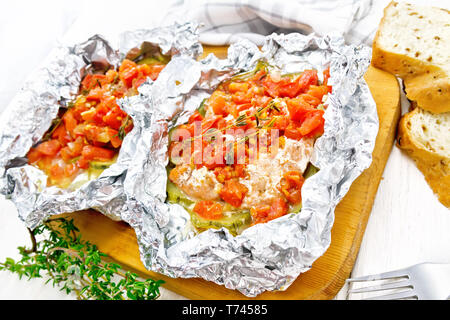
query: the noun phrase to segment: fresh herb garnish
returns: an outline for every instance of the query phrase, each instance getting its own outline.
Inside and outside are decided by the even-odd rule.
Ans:
[[[41,141],[44,142],[50,140],[52,137],[52,135],[54,132],[58,127],[62,121],[62,118],[58,117],[54,119],[53,119],[49,130],[46,132]]]
[[[273,101],[272,99],[269,103],[269,108],[276,110],[278,112],[280,112],[281,111],[277,105],[277,100],[276,102],[274,98]]]
[[[197,109],[201,116],[202,115],[204,117],[206,113],[205,104],[208,99],[209,98],[204,98],[206,99],[203,99],[198,109]]]
[[[159,289],[163,281],[149,279],[140,281],[137,274],[125,271],[116,263],[103,261],[108,256],[99,251],[95,245],[81,239],[77,229],[72,220],[61,218],[56,218],[48,220],[30,233],[33,245],[31,251],[22,246],[18,248],[22,258],[16,261],[8,257],[5,262],[0,262],[0,270],[8,270],[19,275],[19,278],[41,278],[45,275],[49,277],[46,283],[52,282],[53,286],[57,285],[68,294],[72,292],[76,293],[78,299],[123,300],[127,299],[136,300],[150,300],[158,298],[160,294]],[[37,235],[44,238],[40,241],[36,240]]]
[[[131,121],[132,121],[131,117],[128,115],[127,115],[119,129],[117,135],[121,140],[125,140],[124,139],[126,135],[127,134],[125,130],[129,126]]]
[[[250,71],[240,73],[233,76],[230,80],[231,81],[243,81],[247,80],[253,76],[258,72],[262,70],[265,71],[264,75],[266,75],[268,70],[269,64],[263,60],[259,60],[256,65],[254,69]]]

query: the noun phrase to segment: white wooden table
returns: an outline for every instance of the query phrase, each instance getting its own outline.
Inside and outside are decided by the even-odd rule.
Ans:
[[[394,146],[383,176],[352,275],[356,276],[387,271],[426,261],[450,263],[450,211],[440,204],[411,159]],[[59,39],[63,39],[75,42],[82,41],[97,32],[106,36],[128,29],[150,27],[157,24],[158,18],[169,2],[159,2],[145,1],[138,4],[128,2],[125,7],[123,1],[116,3],[109,1],[85,2],[53,1],[47,0],[39,2],[9,2],[1,5],[0,16],[0,60],[3,64],[0,80],[0,112],[4,109],[30,72],[39,65]],[[8,272],[0,272],[0,299],[74,299],[76,295],[68,295],[49,285],[44,284],[45,279],[19,280],[17,276]],[[0,261],[4,261],[6,257],[18,258],[16,246],[29,245],[29,234],[18,218],[14,205],[0,195]],[[121,15],[128,18],[121,21],[120,25],[110,18],[112,13],[106,9],[113,7],[117,10],[120,6]],[[184,298],[163,288],[161,299],[182,299]],[[345,299],[345,286],[335,299]],[[402,107],[404,113],[408,107],[408,103],[403,96]]]

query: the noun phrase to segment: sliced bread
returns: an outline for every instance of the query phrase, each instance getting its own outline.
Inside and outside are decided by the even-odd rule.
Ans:
[[[398,3],[393,1],[384,9],[384,16],[381,21],[373,43],[372,65],[392,73],[403,79],[407,96],[411,100],[417,101],[419,107],[434,113],[450,112],[450,11],[440,8],[412,5],[404,2]]]
[[[416,107],[401,118],[398,129],[397,145],[408,153],[415,161],[418,167],[424,175],[426,180],[432,189],[438,196],[441,203],[450,208],[450,112],[438,114],[434,114]]]

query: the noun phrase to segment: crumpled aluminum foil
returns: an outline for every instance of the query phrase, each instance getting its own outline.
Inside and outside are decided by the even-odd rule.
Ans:
[[[122,219],[134,227],[139,243],[141,258],[146,268],[173,277],[200,277],[239,291],[248,296],[253,297],[267,290],[285,290],[301,273],[310,269],[314,261],[326,251],[330,243],[330,233],[334,218],[334,209],[347,192],[351,184],[370,163],[378,128],[378,120],[376,106],[363,76],[370,62],[370,48],[362,46],[347,46],[342,38],[331,36],[320,38],[314,35],[293,34],[268,36],[262,51],[248,41],[237,42],[229,48],[227,59],[220,60],[211,55],[199,62],[185,57],[173,58],[155,82],[148,82],[141,86],[139,95],[122,100],[122,108],[133,117],[135,125],[140,131],[140,137],[124,182],[124,189],[128,199],[128,210],[122,211]],[[232,236],[227,229],[210,229],[197,235],[191,227],[189,214],[179,205],[165,203],[168,159],[168,130],[175,125],[185,122],[204,98],[209,96],[220,82],[241,71],[253,69],[258,59],[266,59],[270,64],[280,67],[283,72],[297,72],[312,67],[320,72],[330,65],[333,92],[328,99],[328,108],[325,114],[325,133],[315,143],[312,163],[321,170],[306,181],[302,189],[303,208],[299,214],[290,214],[263,224],[256,225],[245,230],[239,236]]]
[[[28,165],[25,157],[30,148],[41,139],[58,113],[58,109],[77,95],[80,81],[86,70],[94,64],[118,66],[129,50],[144,43],[151,46],[159,46],[163,54],[196,57],[201,54],[202,48],[198,40],[198,25],[194,23],[185,23],[147,30],[128,31],[119,36],[119,50],[113,49],[106,39],[98,35],[93,36],[85,42],[72,46],[61,46],[53,51],[42,68],[33,74],[2,115],[0,134],[0,192],[15,203],[20,217],[29,228],[34,228],[51,215],[93,208],[116,220],[120,219],[121,213],[126,208],[126,199],[123,189],[124,174],[133,155],[139,138],[138,130],[133,130],[125,137],[116,163],[104,171],[98,179],[90,181],[75,191],[64,190],[54,186],[47,187],[47,176],[40,170],[33,166]]]

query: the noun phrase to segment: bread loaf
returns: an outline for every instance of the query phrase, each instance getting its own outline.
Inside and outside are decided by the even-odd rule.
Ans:
[[[439,8],[413,5],[406,3],[391,2],[384,10],[384,16],[381,21],[373,43],[372,65],[392,73],[403,79],[407,97],[411,100],[417,101],[418,106],[434,113],[450,112],[450,14],[448,10]]]
[[[434,114],[417,107],[401,118],[398,129],[397,145],[408,153],[415,161],[419,169],[424,175],[426,180],[435,193],[437,194],[441,203],[450,208],[450,112],[438,114]]]

